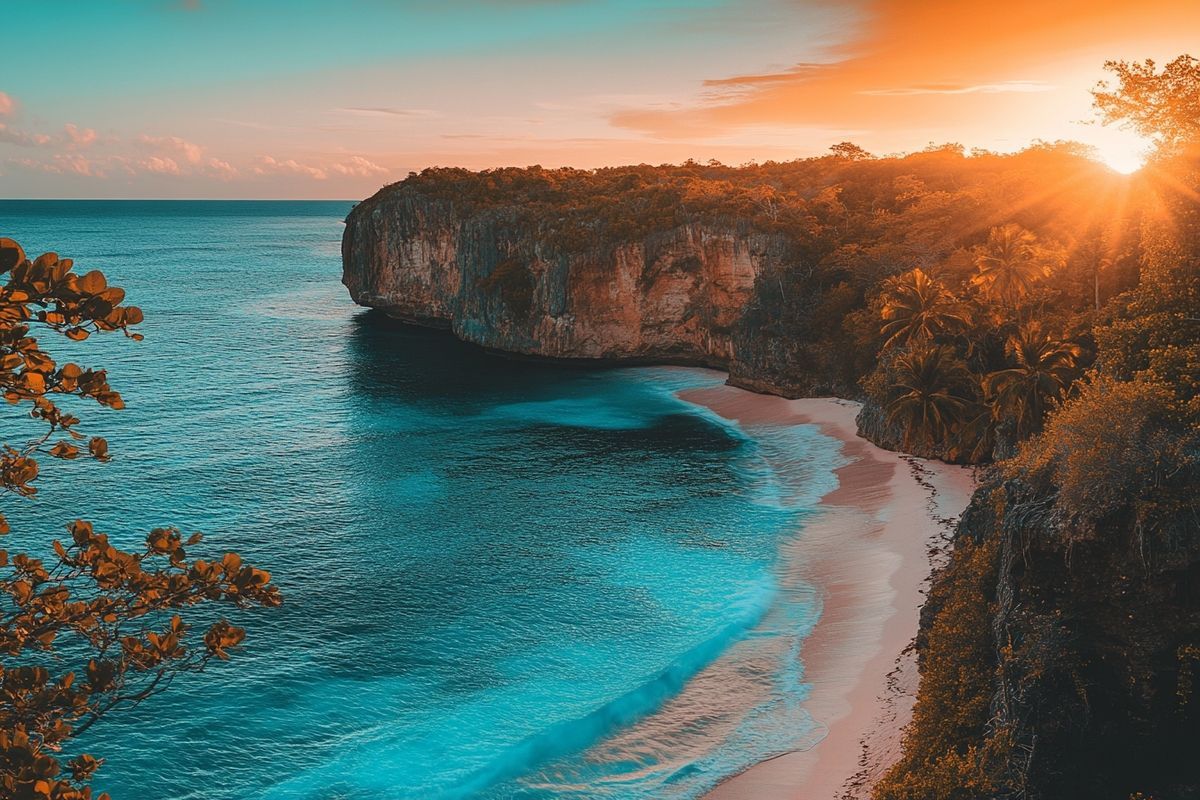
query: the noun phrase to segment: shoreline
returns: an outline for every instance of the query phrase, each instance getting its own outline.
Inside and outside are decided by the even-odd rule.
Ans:
[[[709,800],[839,800],[862,798],[899,755],[903,730],[910,717],[918,678],[913,643],[929,577],[957,518],[965,508],[975,487],[970,469],[884,450],[859,437],[854,419],[860,404],[833,398],[791,400],[726,385],[680,392],[679,397],[744,426],[813,424],[840,444],[847,463],[835,470],[839,485],[820,500],[821,514],[807,521],[799,535],[787,544],[789,561],[802,565],[803,577],[820,591],[824,607],[814,629],[801,645],[805,684],[812,688],[803,705],[827,734],[810,748],[776,755],[724,780],[704,796]]]

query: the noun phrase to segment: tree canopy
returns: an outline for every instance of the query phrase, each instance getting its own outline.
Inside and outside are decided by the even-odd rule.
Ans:
[[[1140,209],[1138,216],[1091,223],[1051,274],[1033,281],[1022,302],[1039,313],[994,317],[1006,335],[1001,349],[994,333],[974,328],[968,358],[982,379],[983,401],[992,406],[994,420],[1008,419],[1016,441],[989,475],[960,525],[952,557],[931,588],[921,659],[922,678],[902,757],[874,789],[876,800],[952,800],[980,797],[1079,797],[1113,799],[1195,797],[1200,786],[1200,764],[1195,757],[1200,715],[1192,680],[1200,654],[1200,618],[1195,591],[1200,557],[1200,250],[1200,61],[1184,55],[1159,70],[1153,62],[1109,62],[1118,84],[1096,87],[1096,108],[1107,123],[1129,125],[1160,148],[1148,168],[1131,182],[1125,204]],[[1132,252],[1137,282],[1087,309],[1047,298],[1059,269],[1090,265],[1093,285]],[[951,347],[950,339],[934,337],[926,347]],[[943,388],[955,385],[949,376],[937,378]]]
[[[1156,143],[1162,152],[1171,153],[1200,139],[1200,61],[1189,55],[1181,55],[1159,70],[1152,58],[1141,61],[1107,61],[1104,66],[1114,77],[1116,83],[1101,82],[1093,91],[1094,105],[1105,123],[1127,126]]]

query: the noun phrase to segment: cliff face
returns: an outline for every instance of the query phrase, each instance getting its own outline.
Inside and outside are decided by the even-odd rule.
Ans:
[[[1195,317],[1200,225],[1193,194],[1171,192],[1163,230],[1139,222],[1134,276],[1112,286],[1114,322],[1095,328],[1069,300],[1056,310],[1092,331],[1101,372],[1057,411],[1043,433],[1019,447],[1013,422],[991,425],[980,442],[998,462],[961,520],[948,565],[931,585],[917,641],[923,677],[904,754],[873,795],[881,800],[992,798],[1126,800],[1136,792],[1159,798],[1200,797],[1200,702],[1195,701],[1195,673],[1200,667],[1200,510],[1193,487],[1200,486]],[[706,364],[726,368],[734,385],[788,396],[830,394],[868,396],[858,421],[861,434],[884,447],[936,458],[952,457],[951,444],[913,446],[880,405],[898,382],[878,360],[879,312],[869,304],[880,285],[914,257],[952,266],[951,254],[981,244],[967,233],[1010,213],[1016,197],[1003,195],[991,172],[981,173],[972,190],[943,185],[931,203],[878,194],[880,187],[912,186],[909,158],[895,175],[874,172],[899,161],[855,162],[858,179],[790,171],[822,168],[818,159],[771,174],[792,194],[736,186],[739,171],[713,166],[707,183],[694,163],[676,169],[634,168],[591,174],[517,170],[482,173],[443,169],[383,190],[350,213],[343,243],[344,281],[356,301],[414,323],[451,328],[460,338],[497,350],[554,358]],[[1058,200],[1018,221],[1033,227],[1071,205]],[[1021,197],[1039,195],[1049,173],[1034,164]],[[985,198],[998,200],[991,213],[955,216]],[[1107,183],[1099,181],[1074,204],[1085,208]],[[1200,185],[1200,167],[1190,166],[1180,185]],[[994,357],[981,375],[1012,365]],[[1001,335],[982,342],[998,352]]]
[[[1200,658],[1200,605],[1197,601],[1200,565],[1195,549],[1149,554],[1129,518],[1110,519],[1087,540],[1070,542],[1044,491],[1004,476],[993,467],[959,521],[950,563],[934,578],[916,639],[922,674],[915,725],[903,758],[876,796],[880,800],[926,797],[1128,800],[1135,797],[1188,798],[1200,796],[1200,763],[1194,758],[1200,718],[1194,699],[1194,673]],[[938,786],[969,787],[960,794],[938,794]]]
[[[758,275],[779,264],[787,248],[778,236],[691,223],[654,233],[633,241],[566,247],[521,218],[520,208],[502,207],[463,213],[450,201],[427,197],[405,186],[384,191],[356,207],[348,217],[343,240],[343,281],[356,302],[412,323],[449,328],[461,339],[501,351],[551,358],[697,364],[736,369],[745,338],[734,334]]]

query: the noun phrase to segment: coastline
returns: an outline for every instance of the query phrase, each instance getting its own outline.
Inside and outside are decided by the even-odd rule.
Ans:
[[[848,463],[837,469],[838,487],[820,499],[821,514],[807,521],[801,534],[789,543],[788,562],[800,565],[805,579],[820,590],[823,602],[821,617],[801,648],[805,683],[812,688],[804,706],[827,734],[811,747],[773,757],[725,780],[704,796],[710,800],[841,800],[862,798],[899,755],[902,732],[911,715],[917,681],[916,658],[911,648],[928,579],[954,522],[966,507],[975,486],[970,469],[921,459],[881,449],[856,435],[857,403],[831,398],[788,400],[727,385],[681,392],[680,398],[745,426],[815,424],[826,435],[839,441]]]

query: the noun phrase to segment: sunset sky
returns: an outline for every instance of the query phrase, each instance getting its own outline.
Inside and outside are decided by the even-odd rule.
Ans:
[[[1093,144],[1118,165],[1136,145],[1129,135],[1091,124],[1089,88],[1101,77],[1104,59],[1168,59],[1200,47],[1200,3],[1195,0],[1019,0],[1015,2],[752,0],[296,0],[147,0],[143,2],[54,2],[11,0],[0,8],[10,51],[0,75],[0,197],[177,197],[358,198],[423,166],[599,165],[715,158],[727,163],[814,156],[847,139],[879,154],[920,149],[933,141],[999,150],[1014,150],[1036,139],[1073,139]]]

